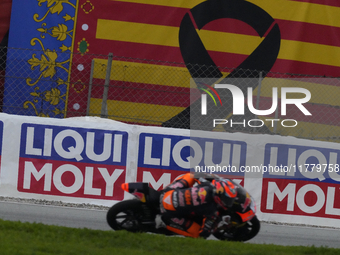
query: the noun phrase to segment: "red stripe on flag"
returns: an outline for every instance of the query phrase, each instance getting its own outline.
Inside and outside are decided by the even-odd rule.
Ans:
[[[325,5],[329,6],[340,7],[340,1],[338,0],[291,0],[289,1],[305,2],[315,4]]]
[[[108,96],[108,100],[113,100],[129,102],[150,104],[170,106],[181,107],[188,107],[190,104],[190,88],[168,86],[162,85],[158,85],[138,83],[121,81],[111,81],[110,84],[111,86],[109,90]],[[95,98],[102,98],[103,94],[103,85],[95,86],[90,97]],[[104,84],[104,80],[94,79],[92,84]]]
[[[317,24],[287,20],[276,19],[275,21],[279,26],[281,34],[281,38],[285,40],[299,41],[333,46],[340,46],[340,27],[334,27]],[[223,32],[256,36],[259,35],[248,25],[240,21],[231,19],[218,19],[220,20],[213,21],[207,24],[204,28],[204,30],[207,30]]]
[[[305,62],[288,60],[278,59],[271,70],[271,72],[273,72],[299,74],[302,76],[305,75],[325,76],[334,77],[339,77],[340,71],[340,67],[338,66],[334,66],[317,64]]]
[[[296,41],[306,42],[340,47],[340,27],[334,27],[316,24],[286,20],[276,20],[280,28],[281,32],[282,39]]]

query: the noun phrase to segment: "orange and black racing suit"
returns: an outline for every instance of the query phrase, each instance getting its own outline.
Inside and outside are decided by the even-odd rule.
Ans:
[[[166,228],[171,231],[184,236],[195,237],[193,238],[200,237],[207,238],[218,222],[218,213],[220,206],[219,199],[216,193],[215,187],[209,182],[200,183],[197,179],[194,178],[192,174],[188,173],[177,179],[163,190],[160,200],[160,206],[162,215],[161,217],[162,221],[166,224]],[[203,222],[200,224],[194,220],[194,216],[202,216]],[[231,196],[231,204],[235,198]],[[198,185],[193,186],[197,181]]]

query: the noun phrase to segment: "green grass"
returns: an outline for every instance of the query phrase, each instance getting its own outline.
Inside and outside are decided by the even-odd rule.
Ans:
[[[0,220],[0,255],[12,255],[23,254],[27,255],[58,254],[79,254],[83,255],[88,254],[103,255],[107,254],[114,255],[140,255],[144,254],[167,255],[173,254],[178,255],[182,254],[189,255],[207,255],[211,254],[244,255],[287,254],[294,255],[321,254],[319,255],[340,254],[340,250],[336,249],[321,247],[288,247],[273,245],[268,245],[219,241],[176,237],[168,237],[160,235],[144,234],[135,234],[124,231],[104,231],[84,229],[76,229],[63,227],[51,226],[35,223],[26,223],[6,221]]]

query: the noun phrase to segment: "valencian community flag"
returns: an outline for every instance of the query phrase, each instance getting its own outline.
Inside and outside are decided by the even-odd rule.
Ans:
[[[6,79],[4,105],[13,107],[5,107],[4,112],[15,113],[18,108],[24,106],[27,110],[27,115],[47,115],[51,117],[64,117],[84,115],[88,106],[88,85],[91,77],[93,84],[104,84],[108,53],[114,54],[110,80],[115,86],[108,94],[108,114],[118,120],[131,123],[165,126],[176,126],[190,105],[190,78],[197,78],[230,74],[237,68],[262,70],[266,73],[295,74],[314,76],[338,77],[340,73],[340,2],[336,0],[176,0],[169,1],[155,0],[73,0],[66,1],[49,0],[13,0],[9,42],[9,47],[33,49],[30,53],[19,57],[9,50],[8,54],[7,77],[20,77],[28,73],[31,77],[14,82],[12,78]],[[338,96],[340,89],[336,84],[312,84],[309,88],[313,96],[309,103],[315,112],[323,113],[331,110],[334,116],[340,116]],[[325,114],[318,114],[307,120],[294,116],[306,128],[311,130],[315,127],[325,133],[340,134],[339,121],[329,119]],[[89,102],[90,113],[101,106],[104,86],[96,86],[92,91]],[[89,75],[93,58],[95,70],[104,70]],[[5,96],[16,93],[15,99]],[[16,61],[19,58],[23,60],[19,66]],[[43,50],[42,54],[33,50]],[[207,66],[205,70],[197,66]]]

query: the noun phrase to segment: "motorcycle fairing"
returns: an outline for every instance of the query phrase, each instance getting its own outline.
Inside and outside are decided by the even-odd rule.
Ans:
[[[125,191],[130,193],[140,200],[141,202],[145,203],[146,201],[146,195],[150,194],[149,193],[149,187],[148,183],[145,183],[138,182],[134,183],[123,183],[121,186],[121,188]]]

